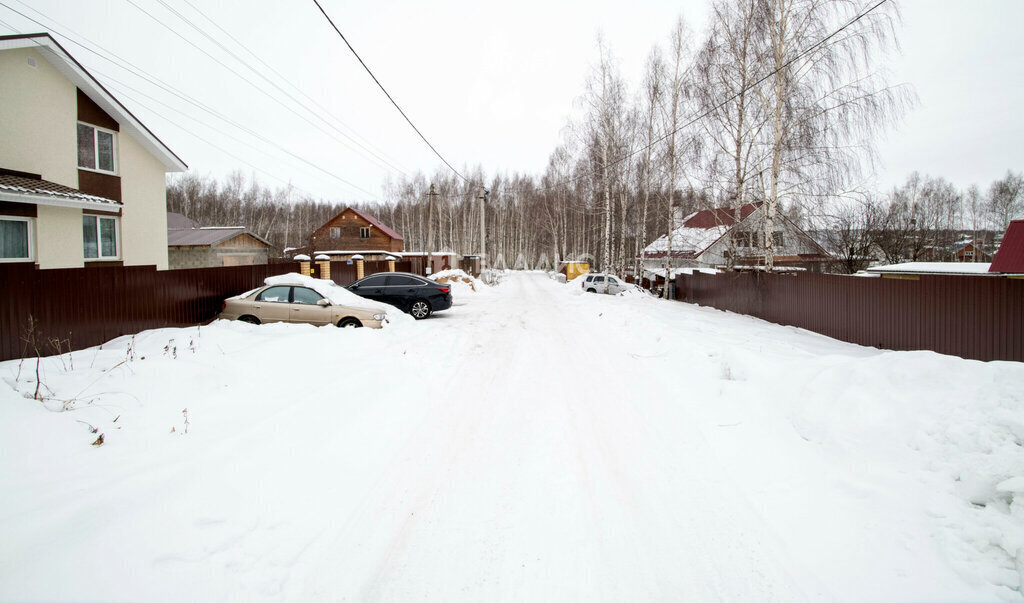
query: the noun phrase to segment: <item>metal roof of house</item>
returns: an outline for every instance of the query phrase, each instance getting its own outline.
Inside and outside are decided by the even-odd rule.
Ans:
[[[700,228],[707,229],[722,226],[731,226],[737,223],[734,208],[728,207],[708,209],[695,212],[684,218],[681,227],[690,228]],[[752,203],[743,205],[740,209],[740,220],[745,219],[759,207],[762,203]]]
[[[163,164],[168,171],[186,171],[187,165],[158,138],[53,38],[46,33],[0,36],[0,51],[21,48],[34,48],[56,69],[109,115],[117,121],[122,131],[126,132],[136,140]]]
[[[171,212],[167,212],[167,225],[168,229],[179,229],[200,228],[200,225],[196,222],[179,213]]]
[[[272,246],[268,241],[250,232],[244,227],[204,227],[200,228],[168,229],[168,246],[212,246],[228,240],[241,234],[247,234],[268,245]]]
[[[375,218],[355,208],[349,207],[345,211],[352,211],[362,218],[369,222],[391,238],[398,240],[404,240],[402,235],[401,235],[388,226],[382,223]]]
[[[0,200],[4,201],[90,209],[113,213],[117,213],[124,206],[119,202],[106,198],[87,194],[76,189],[41,179],[33,175],[1,170],[0,175]]]
[[[1017,274],[1024,273],[1024,220],[1012,220],[1008,227],[990,268],[990,272],[1001,273],[1013,273]]]

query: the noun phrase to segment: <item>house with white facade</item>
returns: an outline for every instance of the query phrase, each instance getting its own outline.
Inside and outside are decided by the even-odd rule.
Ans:
[[[71,268],[92,265],[155,265],[159,270],[168,268],[165,173],[185,171],[186,165],[48,34],[0,36],[0,262],[34,263],[40,268]]]
[[[764,207],[762,203],[751,203],[741,207],[738,222],[733,208],[720,208],[701,210],[679,218],[670,238],[664,234],[645,248],[640,257],[646,270],[664,272],[667,258],[671,268],[703,268],[716,269],[728,266],[755,269],[765,264],[764,242]],[[777,214],[772,234],[774,246],[774,263],[776,267],[822,273],[829,259],[828,253],[803,230],[785,216]]]

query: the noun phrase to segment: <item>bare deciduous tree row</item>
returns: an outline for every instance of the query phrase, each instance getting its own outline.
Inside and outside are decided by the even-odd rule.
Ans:
[[[672,231],[677,217],[705,207],[732,206],[737,216],[744,203],[762,202],[766,207],[762,245],[769,268],[773,260],[773,222],[782,213],[821,233],[829,247],[855,265],[868,249],[884,250],[887,261],[918,256],[912,246],[933,247],[937,244],[903,234],[911,224],[917,233],[957,230],[969,216],[975,230],[1004,224],[1021,209],[1021,176],[1010,173],[985,195],[975,188],[962,194],[943,181],[915,176],[885,199],[864,187],[871,165],[874,135],[900,118],[913,101],[912,91],[888,85],[875,66],[878,52],[895,44],[896,5],[854,0],[714,0],[705,36],[699,40],[681,17],[670,30],[665,47],[653,46],[638,90],[631,92],[606,41],[598,36],[596,60],[579,101],[580,115],[570,121],[543,174],[486,175],[481,166],[467,172],[468,184],[446,170],[387,182],[380,202],[355,204],[404,233],[407,251],[424,249],[427,239],[429,184],[438,191],[433,224],[435,251],[481,253],[479,196],[488,188],[486,256],[510,267],[534,267],[540,260],[589,255],[600,268],[623,273],[637,265],[641,250],[657,237]],[[310,232],[344,207],[299,197],[290,189],[272,191],[236,173],[221,184],[192,174],[170,181],[168,207],[206,224],[242,223],[280,247],[301,246]]]

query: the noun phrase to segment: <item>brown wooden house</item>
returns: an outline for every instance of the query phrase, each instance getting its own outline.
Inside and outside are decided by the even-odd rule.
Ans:
[[[311,236],[312,249],[307,251],[312,255],[325,254],[335,260],[347,260],[356,254],[362,255],[366,261],[383,260],[389,255],[400,259],[404,246],[404,239],[400,234],[370,215],[353,208],[347,208],[315,230]]]

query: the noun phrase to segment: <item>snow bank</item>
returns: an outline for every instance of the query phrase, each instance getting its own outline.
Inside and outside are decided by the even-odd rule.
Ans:
[[[584,293],[583,289],[583,285],[588,274],[582,274],[575,278],[566,282],[565,284],[571,294],[576,295],[581,295]]]
[[[453,297],[480,292],[483,291],[486,286],[483,281],[472,276],[460,269],[448,269],[433,274],[428,277],[437,282],[451,285]]]
[[[358,308],[386,314],[388,324],[410,323],[414,320],[396,307],[359,296],[329,280],[317,279],[297,273],[289,273],[282,275],[267,277],[264,281],[265,285],[301,285],[314,290],[333,304]]]

